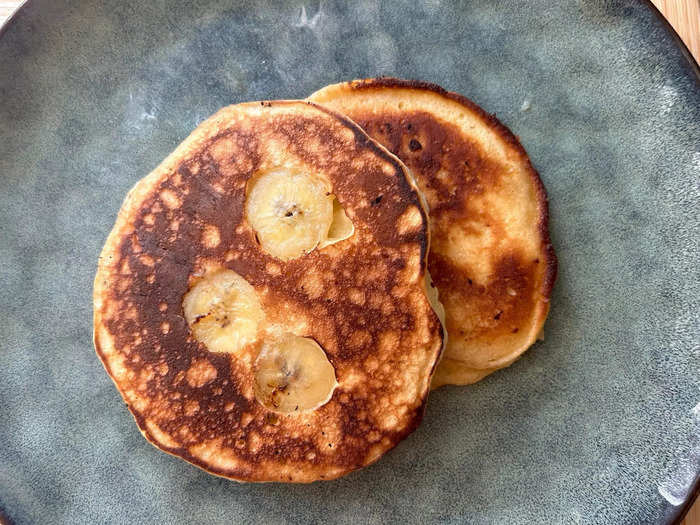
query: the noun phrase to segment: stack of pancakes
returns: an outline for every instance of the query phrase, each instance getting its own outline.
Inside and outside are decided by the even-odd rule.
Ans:
[[[95,349],[149,442],[214,474],[242,481],[310,481],[335,478],[375,461],[415,429],[421,421],[430,389],[446,384],[468,385],[513,362],[542,334],[557,264],[549,239],[546,193],[522,146],[505,127],[466,98],[429,84],[382,78],[327,86],[304,101],[264,101],[226,107],[200,125],[162,164],[130,190],[101,254],[94,289]]]

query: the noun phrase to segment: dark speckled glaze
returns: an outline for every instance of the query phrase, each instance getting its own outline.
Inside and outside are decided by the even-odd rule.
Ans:
[[[468,2],[439,1],[306,3],[31,0],[0,33],[0,506],[15,523],[309,523],[456,522],[482,523],[664,523],[676,517],[698,471],[700,454],[700,246],[700,84],[697,71],[654,10],[639,0]],[[223,105],[251,99],[304,97],[328,82],[382,74],[427,80],[464,94],[496,115],[520,137],[549,191],[552,238],[561,264],[545,339],[514,365],[468,388],[446,387],[432,394],[422,427],[376,465],[337,481],[304,486],[244,485],[213,477],[152,447],[143,438],[93,351],[91,339],[91,291],[97,256],[127,189],[159,163],[198,123]]]

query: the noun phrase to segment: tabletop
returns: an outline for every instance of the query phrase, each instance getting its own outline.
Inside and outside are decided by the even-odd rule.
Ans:
[[[651,0],[668,20],[684,42],[695,59],[700,62],[700,0]],[[19,0],[0,0],[0,26],[12,14],[23,1]],[[700,525],[700,500],[690,510],[681,525]]]

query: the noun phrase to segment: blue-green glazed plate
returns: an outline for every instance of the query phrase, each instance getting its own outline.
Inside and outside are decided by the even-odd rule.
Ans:
[[[0,508],[16,524],[177,523],[575,523],[650,524],[676,521],[692,496],[700,459],[700,84],[697,66],[651,4],[634,0],[439,1],[344,2],[31,0],[0,31]],[[549,191],[552,234],[560,265],[545,338],[513,365],[470,387],[445,387],[431,395],[423,426],[375,465],[336,481],[303,486],[240,484],[215,477],[155,449],[144,440],[92,348],[92,290],[97,257],[127,189],[156,166],[202,120],[224,105],[248,100],[304,97],[328,83],[381,75],[426,80],[461,93],[495,114],[519,136]]]

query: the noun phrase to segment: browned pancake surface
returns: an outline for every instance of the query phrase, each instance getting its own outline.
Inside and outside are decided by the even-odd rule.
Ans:
[[[225,108],[205,122],[152,173],[131,190],[102,254],[95,283],[95,346],[146,437],[163,450],[179,456],[211,472],[241,480],[308,481],[333,478],[370,463],[410,433],[420,423],[433,369],[440,353],[443,330],[424,293],[427,240],[427,220],[414,187],[406,179],[403,165],[347,120],[308,103],[286,101],[244,104]],[[212,353],[193,339],[183,315],[182,300],[193,278],[209,267],[232,268],[256,289],[269,320],[319,342],[334,367],[339,385],[328,403],[308,413],[285,415],[270,412],[254,399],[251,366],[231,355]],[[355,225],[355,235],[344,241],[284,263],[262,251],[244,216],[245,185],[250,176],[282,165],[324,173],[332,181],[333,191]]]
[[[431,235],[429,270],[445,307],[448,341],[444,359],[434,380],[434,387],[446,383],[466,384],[477,381],[489,373],[509,364],[531,345],[541,330],[549,307],[549,297],[556,273],[556,260],[549,240],[547,199],[543,185],[520,144],[507,128],[467,99],[431,84],[384,78],[329,86],[312,95],[310,99],[347,115],[404,162],[411,169],[430,209]]]

